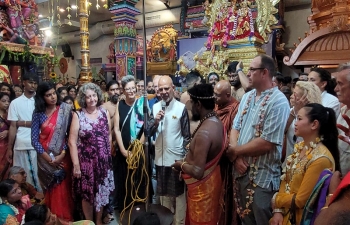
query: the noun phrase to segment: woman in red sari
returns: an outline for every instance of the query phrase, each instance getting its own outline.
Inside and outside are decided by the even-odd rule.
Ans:
[[[66,136],[72,111],[71,106],[65,103],[61,103],[57,97],[54,84],[50,82],[43,82],[39,84],[35,97],[35,108],[32,121],[32,144],[38,153],[38,174],[41,185],[45,193],[45,203],[50,209],[52,213],[56,214],[61,223],[66,224],[70,221],[73,221],[72,179],[71,178],[72,163],[68,152],[67,145]]]
[[[6,157],[7,146],[8,142],[8,134],[10,123],[7,119],[7,111],[9,107],[10,102],[10,98],[8,94],[0,92],[0,181],[7,178],[8,172],[10,165]]]

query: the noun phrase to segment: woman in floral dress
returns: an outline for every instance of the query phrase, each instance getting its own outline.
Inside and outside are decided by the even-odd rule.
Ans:
[[[295,135],[303,138],[302,142],[295,144],[294,152],[286,158],[286,166],[283,170],[283,174],[281,178],[281,183],[279,191],[273,196],[272,201],[273,216],[270,221],[270,225],[287,225],[291,224],[290,217],[293,199],[295,204],[295,224],[299,225],[301,221],[302,213],[307,201],[311,194],[317,182],[320,175],[325,169],[329,169],[333,171],[340,169],[339,158],[339,153],[337,145],[338,137],[338,133],[336,125],[335,113],[332,108],[328,108],[316,103],[312,103],[305,106],[298,111],[297,120],[295,124]]]
[[[111,154],[111,146],[110,117],[108,111],[100,107],[103,100],[101,89],[96,85],[91,83],[87,83],[80,88],[78,96],[78,103],[82,108],[73,115],[69,140],[69,145],[74,169],[73,170],[74,179],[73,184],[73,188],[76,194],[82,201],[82,207],[85,219],[93,221],[98,225],[102,224],[102,216],[103,208],[109,203],[109,195],[114,189],[114,185],[112,165]]]

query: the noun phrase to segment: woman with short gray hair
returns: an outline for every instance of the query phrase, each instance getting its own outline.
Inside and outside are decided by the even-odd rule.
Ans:
[[[109,202],[109,195],[114,189],[114,183],[111,154],[111,123],[108,111],[101,107],[103,99],[101,90],[97,85],[90,83],[86,83],[79,89],[78,100],[79,104],[82,108],[73,114],[69,139],[69,144],[71,156],[73,164],[73,175],[74,177],[73,184],[75,195],[82,199],[82,206],[85,219],[93,221],[97,224],[102,224],[102,215],[103,209]]]
[[[141,139],[142,129],[144,123],[143,110],[144,97],[137,99],[136,94],[136,86],[134,76],[129,75],[122,78],[121,82],[124,95],[125,95],[125,100],[120,100],[116,107],[117,109],[114,118],[114,130],[116,137],[119,151],[116,154],[116,163],[117,167],[115,171],[117,179],[117,194],[118,210],[121,211],[133,201],[129,190],[126,190],[125,186],[126,182],[130,188],[131,181],[130,175],[127,181],[127,172],[128,172],[126,159],[131,152],[128,148],[133,140],[137,139]],[[138,196],[143,196],[145,192],[145,188],[140,188],[139,191]],[[125,199],[125,206],[124,203],[124,197]]]

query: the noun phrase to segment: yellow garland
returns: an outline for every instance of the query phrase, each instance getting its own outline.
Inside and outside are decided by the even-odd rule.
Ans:
[[[133,208],[136,202],[146,202],[148,197],[149,181],[149,176],[147,172],[146,163],[146,159],[142,143],[136,138],[130,145],[127,150],[129,154],[126,159],[127,165],[128,165],[127,170],[127,175],[125,184],[126,194],[124,200],[124,208],[120,214],[120,219],[122,220],[124,216],[126,210]],[[128,184],[127,180],[129,179],[129,170],[133,170],[131,175],[131,179],[135,177],[136,172],[140,165],[142,166],[141,171],[141,175],[140,179],[139,184],[135,185],[132,179],[131,182],[131,187],[132,188],[128,189]],[[139,189],[145,178],[146,181],[145,198],[140,198],[138,195]],[[128,195],[127,193],[130,189],[132,201],[129,205],[125,207],[126,201]],[[132,210],[130,210],[129,215],[129,220],[128,225],[131,221],[131,214]],[[139,164],[142,163],[142,165]]]

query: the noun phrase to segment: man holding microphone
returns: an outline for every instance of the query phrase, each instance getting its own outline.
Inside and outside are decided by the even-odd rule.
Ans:
[[[153,106],[153,115],[155,115],[154,123],[151,127],[151,136],[156,132],[155,151],[155,160],[157,179],[157,193],[160,197],[160,201],[162,205],[170,209],[174,214],[174,225],[181,225],[185,223],[186,203],[185,187],[184,182],[179,180],[179,176],[178,172],[174,171],[171,166],[175,161],[183,159],[187,151],[186,148],[190,141],[190,131],[188,114],[184,104],[178,101],[174,97],[174,86],[172,80],[169,76],[163,76],[159,79],[158,88],[159,93],[162,100]]]

